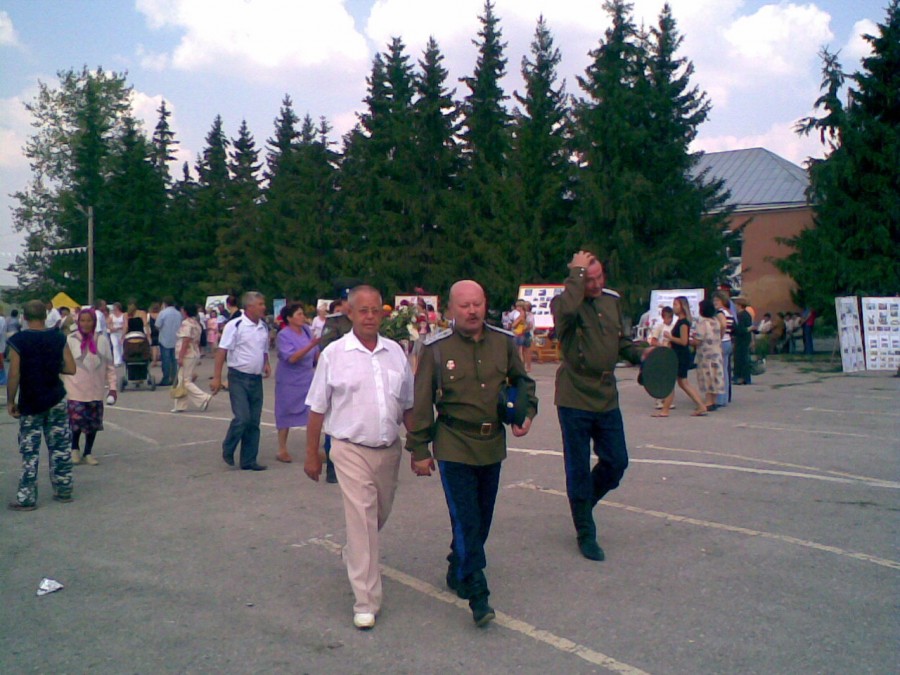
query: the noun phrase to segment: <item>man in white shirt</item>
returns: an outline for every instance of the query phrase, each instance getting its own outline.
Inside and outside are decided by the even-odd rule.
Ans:
[[[322,428],[332,437],[331,458],[336,470],[344,504],[347,538],[343,556],[354,595],[354,625],[362,630],[373,628],[382,601],[382,586],[379,568],[379,533],[390,513],[396,488],[401,453],[400,424],[408,426],[413,402],[413,376],[404,351],[397,343],[378,334],[384,307],[380,291],[369,286],[357,286],[349,294],[349,317],[352,323],[352,331],[331,344],[320,354],[317,368],[306,401],[310,408],[307,432],[307,457],[304,470],[311,479],[318,481],[322,467],[319,445]]]
[[[260,421],[263,402],[263,389],[262,380],[271,374],[268,356],[269,330],[263,318],[266,309],[264,296],[256,291],[243,294],[243,315],[226,324],[216,350],[213,377],[210,388],[215,395],[222,387],[222,369],[227,361],[228,371],[229,395],[233,417],[222,447],[223,460],[232,467],[235,463],[234,456],[237,446],[241,444],[240,459],[240,468],[244,470],[261,471],[268,467],[257,462],[260,434]]]
[[[58,328],[62,317],[59,311],[54,307],[52,302],[46,303],[47,315],[45,321],[45,328],[49,329]]]

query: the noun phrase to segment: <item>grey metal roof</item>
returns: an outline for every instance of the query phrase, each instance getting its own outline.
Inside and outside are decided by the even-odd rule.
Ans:
[[[726,204],[740,210],[757,210],[765,208],[787,208],[805,205],[808,176],[804,169],[763,148],[745,149],[704,154],[694,167],[694,176],[708,169],[707,177],[723,179],[731,195]]]

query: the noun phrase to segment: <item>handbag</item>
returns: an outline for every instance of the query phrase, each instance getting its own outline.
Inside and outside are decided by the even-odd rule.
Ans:
[[[170,390],[170,396],[174,399],[179,399],[184,397],[188,394],[184,378],[184,373],[182,368],[179,368],[177,372],[176,380]]]
[[[524,335],[526,326],[524,321],[518,324],[513,327],[513,333],[518,336]]]

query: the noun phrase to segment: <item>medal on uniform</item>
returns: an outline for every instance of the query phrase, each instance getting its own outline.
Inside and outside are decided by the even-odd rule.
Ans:
[[[446,362],[446,368],[451,371],[454,370],[456,366],[455,361],[451,359]]]

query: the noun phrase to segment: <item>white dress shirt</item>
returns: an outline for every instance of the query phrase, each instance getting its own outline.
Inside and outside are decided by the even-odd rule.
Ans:
[[[371,352],[363,346],[354,333],[351,332],[328,346],[321,354],[306,401],[312,411],[325,415],[324,426],[325,432],[338,439],[371,447],[388,447],[398,439],[403,413],[413,407],[413,375],[403,349],[394,341],[379,336],[375,349]]]
[[[237,319],[229,322],[225,326],[218,344],[218,348],[227,350],[227,366],[249,375],[259,375],[263,373],[268,350],[269,331],[266,323],[261,319],[256,323],[243,315]]]

